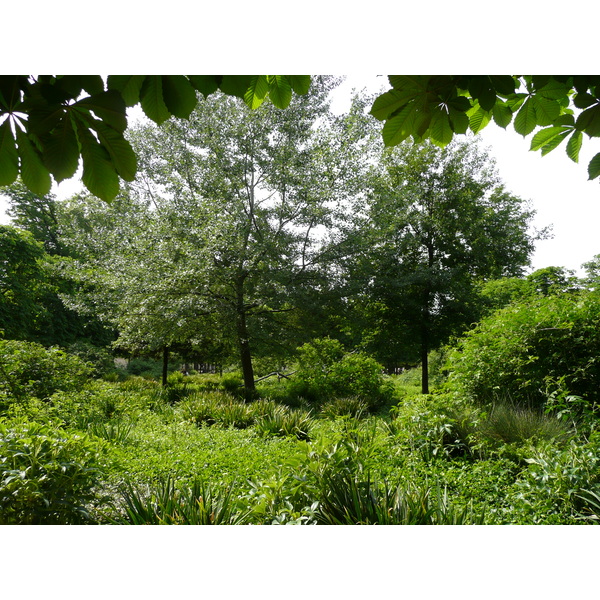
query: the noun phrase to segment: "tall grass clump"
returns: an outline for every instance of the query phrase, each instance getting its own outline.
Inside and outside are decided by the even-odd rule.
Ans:
[[[126,483],[121,490],[123,504],[120,516],[113,519],[113,523],[139,525],[143,524],[162,525],[233,525],[245,523],[248,513],[239,510],[233,497],[231,487],[217,490],[197,478],[188,485],[184,484],[178,487],[174,479],[168,476],[151,487],[144,489]]]

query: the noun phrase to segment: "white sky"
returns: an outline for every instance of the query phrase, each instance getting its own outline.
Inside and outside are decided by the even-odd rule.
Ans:
[[[600,253],[600,237],[597,232],[600,215],[600,184],[598,180],[590,182],[587,178],[587,165],[591,157],[600,150],[600,145],[597,140],[585,138],[579,163],[575,164],[567,157],[563,145],[542,158],[541,152],[529,152],[530,137],[524,139],[514,131],[511,123],[505,131],[491,123],[481,133],[485,146],[489,146],[491,154],[496,160],[499,173],[509,191],[531,202],[537,213],[534,224],[538,229],[552,224],[553,239],[538,241],[532,260],[533,269],[549,266],[562,266],[581,274],[580,265]],[[352,88],[365,88],[369,91],[377,91],[382,87],[387,87],[387,78],[370,75],[348,75],[346,81],[339,89],[336,102],[341,109],[350,97]],[[75,178],[62,183],[52,191],[60,198],[67,197],[83,188],[81,182]],[[0,223],[7,223],[10,219],[5,215],[6,201],[0,196]]]

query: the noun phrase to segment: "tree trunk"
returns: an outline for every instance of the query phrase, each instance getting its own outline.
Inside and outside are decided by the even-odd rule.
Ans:
[[[165,386],[167,385],[168,368],[169,354],[169,350],[167,346],[164,346],[163,350],[163,354],[162,377],[162,385]]]
[[[255,389],[254,377],[251,352],[250,347],[249,338],[246,321],[246,311],[244,306],[243,285],[243,279],[239,279],[237,289],[237,330],[240,355],[244,384],[245,392],[247,399],[251,397]]]

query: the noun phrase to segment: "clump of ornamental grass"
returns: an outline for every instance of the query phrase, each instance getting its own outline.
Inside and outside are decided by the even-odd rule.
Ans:
[[[335,398],[322,405],[320,413],[322,417],[326,418],[335,419],[336,417],[345,416],[359,419],[368,415],[369,409],[368,403],[359,397],[353,396],[354,397],[339,398]]]
[[[170,476],[151,487],[141,488],[126,483],[121,490],[123,505],[122,514],[112,520],[115,524],[190,525],[232,525],[245,523],[248,514],[239,510],[233,497],[231,487],[215,489],[197,478],[188,485],[178,486]]]
[[[297,409],[292,409],[282,406],[277,406],[270,414],[266,414],[257,418],[256,423],[256,429],[259,434],[265,436],[294,436],[300,440],[310,440],[310,432],[314,424],[314,419],[309,411]]]

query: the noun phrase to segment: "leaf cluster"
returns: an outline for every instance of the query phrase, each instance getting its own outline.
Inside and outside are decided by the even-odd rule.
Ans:
[[[388,76],[392,89],[379,96],[372,105],[371,114],[384,123],[382,134],[386,146],[394,146],[411,136],[417,142],[428,139],[441,146],[447,145],[456,134],[464,134],[469,130],[478,134],[491,120],[504,129],[512,122],[517,133],[527,137],[540,127],[531,140],[531,150],[541,150],[543,156],[568,139],[566,153],[573,161],[578,162],[584,132],[590,137],[600,137],[600,78],[596,76],[535,76],[485,75],[399,76]],[[594,179],[600,175],[600,152],[591,161],[588,168],[589,178]]]
[[[52,178],[58,183],[73,176],[77,171],[81,158],[83,165],[82,181],[91,193],[105,200],[112,200],[119,192],[119,178],[131,182],[136,174],[137,158],[124,134],[127,124],[126,108],[139,104],[148,118],[159,124],[172,117],[188,118],[196,105],[199,93],[206,96],[220,89],[223,93],[242,98],[249,107],[256,108],[268,97],[275,106],[283,108],[290,103],[293,93],[306,94],[310,84],[309,76],[254,76],[112,75],[105,82],[99,75],[32,76],[0,76],[0,186],[12,184],[19,175],[29,190],[41,196],[50,192]]]

